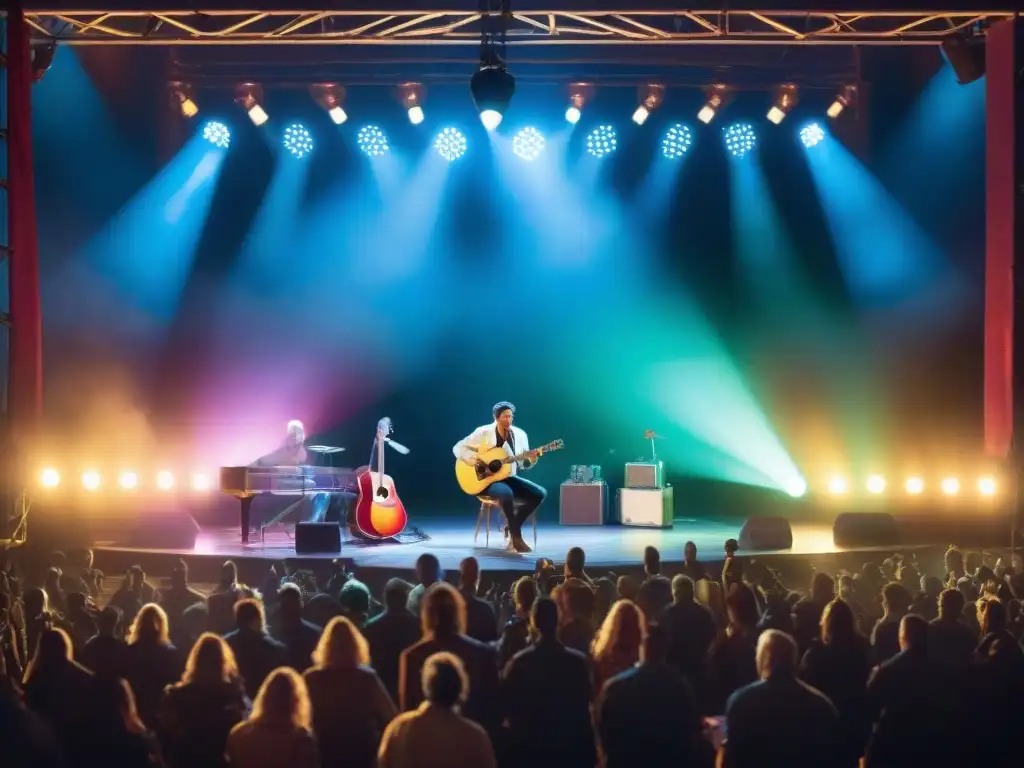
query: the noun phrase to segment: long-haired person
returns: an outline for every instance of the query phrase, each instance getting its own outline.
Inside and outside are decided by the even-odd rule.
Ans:
[[[146,768],[157,765],[154,742],[138,714],[133,694],[127,682],[120,678],[97,678],[94,683],[92,697],[86,705],[90,708],[93,727],[88,753],[84,757],[90,764],[107,768]]]
[[[50,628],[40,632],[35,652],[24,674],[24,690],[25,702],[31,710],[42,716],[54,730],[65,754],[78,754],[87,746],[91,728],[87,716],[95,678],[89,671],[72,660],[72,642],[63,629]]]
[[[181,681],[167,688],[160,706],[158,732],[164,761],[169,768],[219,768],[226,764],[225,749],[228,736],[232,728],[248,716],[249,705],[234,656],[229,646],[217,635],[205,633],[198,640],[190,652]]]
[[[143,606],[134,619],[129,636],[126,657],[128,680],[135,695],[140,716],[149,729],[155,730],[157,726],[159,706],[165,687],[179,680],[182,670],[181,654],[170,642],[168,631],[168,622],[166,614],[160,606],[153,602]]]
[[[756,598],[752,590],[746,584],[740,583],[731,586],[725,600],[727,626],[712,645],[709,654],[709,667],[710,683],[704,710],[708,713],[722,712],[728,698],[734,691],[757,680],[756,651],[759,635],[758,623],[760,618]]]
[[[229,736],[226,750],[229,764],[241,768],[316,768],[319,764],[315,738],[312,732],[311,708],[307,687],[301,676],[290,668],[282,667],[272,672],[263,683],[255,699],[251,717],[234,728]]]
[[[397,709],[374,670],[369,666],[370,658],[368,643],[353,623],[347,617],[337,616],[329,622],[313,655],[314,666],[304,673],[314,714],[313,725],[323,764],[327,766],[353,768],[373,768],[381,736],[388,723],[397,715]]]
[[[599,693],[609,679],[633,667],[640,661],[641,651],[646,634],[646,620],[640,608],[630,600],[621,600],[616,602],[602,624],[592,644],[591,655],[594,663],[595,693]]]

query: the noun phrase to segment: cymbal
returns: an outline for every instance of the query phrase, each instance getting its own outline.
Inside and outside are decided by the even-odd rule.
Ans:
[[[334,454],[342,452],[346,450],[344,447],[339,447],[320,445],[313,445],[311,446],[306,446],[307,450],[315,453],[324,454]]]

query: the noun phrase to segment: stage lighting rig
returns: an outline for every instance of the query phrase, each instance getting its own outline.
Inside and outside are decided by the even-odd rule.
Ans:
[[[796,85],[792,84],[784,84],[779,87],[777,92],[775,101],[773,105],[769,110],[767,114],[767,119],[774,124],[779,125],[798,102],[798,90]]]
[[[422,84],[418,83],[406,83],[399,86],[399,94],[404,108],[406,109],[409,121],[414,125],[419,125],[424,121],[425,117],[423,108],[424,92],[424,88]]]
[[[346,92],[343,87],[335,83],[318,83],[310,86],[310,91],[314,99],[328,114],[334,124],[341,125],[347,121],[348,116],[343,107]]]
[[[632,116],[633,122],[637,125],[643,125],[651,113],[655,109],[662,103],[664,96],[664,86],[656,84],[648,84],[640,88],[640,102]]]
[[[856,97],[856,86],[848,85],[843,88],[831,104],[826,111],[828,117],[834,119],[838,117],[845,109],[854,105]]]
[[[570,92],[569,105],[566,110],[565,115],[565,119],[571,124],[575,125],[580,119],[582,115],[582,110],[586,102],[592,98],[593,86],[586,83],[575,83],[570,86]]]
[[[499,126],[515,92],[515,79],[508,70],[505,61],[505,44],[507,23],[511,18],[509,0],[500,0],[500,14],[494,14],[489,7],[489,0],[481,0],[480,6],[481,24],[481,41],[479,65],[470,82],[472,96],[486,130],[493,131]]]
[[[194,117],[200,112],[194,97],[194,91],[190,85],[180,82],[175,82],[171,84],[172,94],[178,105],[181,113],[183,117],[188,118]]]
[[[270,117],[261,105],[263,98],[262,86],[257,83],[248,82],[239,84],[235,91],[235,102],[245,110],[255,126],[262,126]]]
[[[721,84],[717,84],[709,87],[706,91],[706,100],[705,104],[698,113],[697,117],[703,124],[709,124],[720,110],[726,106],[731,97],[731,90],[726,86]]]

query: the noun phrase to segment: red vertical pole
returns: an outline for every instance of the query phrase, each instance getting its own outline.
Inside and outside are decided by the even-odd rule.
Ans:
[[[1010,449],[1014,427],[1014,265],[1016,229],[1016,182],[1017,174],[1015,66],[1016,19],[994,24],[987,32],[986,50],[986,262],[984,333],[984,442],[986,454],[993,457],[1005,457]]]

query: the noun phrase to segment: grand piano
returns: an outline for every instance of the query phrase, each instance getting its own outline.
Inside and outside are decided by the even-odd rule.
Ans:
[[[250,513],[253,500],[257,495],[267,495],[301,497],[325,493],[354,493],[356,489],[356,471],[350,468],[326,466],[239,466],[220,468],[220,490],[239,499],[241,508],[240,523],[243,543],[249,543]],[[260,525],[261,537],[267,525]]]

